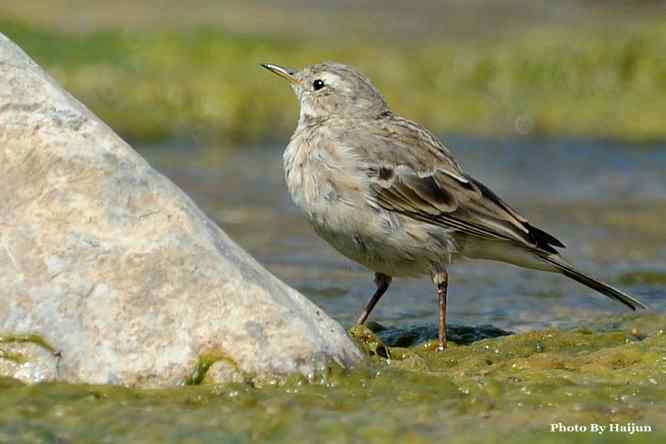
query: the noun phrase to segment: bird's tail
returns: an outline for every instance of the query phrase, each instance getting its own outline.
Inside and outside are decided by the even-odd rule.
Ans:
[[[647,309],[648,307],[633,297],[605,283],[588,276],[577,270],[558,255],[551,254],[549,255],[543,255],[542,259],[555,267],[558,272],[588,287],[593,289],[602,294],[621,303],[633,310],[638,308]]]

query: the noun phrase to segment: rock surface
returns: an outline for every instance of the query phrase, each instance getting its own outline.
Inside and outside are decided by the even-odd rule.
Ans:
[[[213,367],[214,371],[193,379],[215,382],[268,378],[294,372],[309,374],[332,362],[348,367],[359,361],[362,356],[340,325],[296,291],[272,276],[202,213],[184,193],[154,169],[94,115],[62,89],[17,46],[0,33],[0,376],[12,376],[26,381],[57,380],[70,382],[123,384],[134,386],[165,386],[192,380],[193,374]],[[40,340],[26,341],[20,335],[32,335]]]

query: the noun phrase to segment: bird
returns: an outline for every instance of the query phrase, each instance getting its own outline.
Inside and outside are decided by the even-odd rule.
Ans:
[[[446,314],[450,263],[462,259],[485,259],[503,262],[530,269],[562,274],[634,310],[647,307],[637,299],[576,269],[558,251],[566,246],[554,236],[535,226],[488,187],[465,171],[442,141],[422,125],[394,113],[378,90],[369,79],[351,66],[325,61],[299,70],[268,63],[260,66],[287,80],[300,103],[298,124],[283,154],[284,175],[291,198],[305,215],[317,234],[343,255],[373,272],[376,290],[358,318],[356,325],[364,323],[394,278],[430,276],[434,285],[439,309],[437,351],[447,349]]]

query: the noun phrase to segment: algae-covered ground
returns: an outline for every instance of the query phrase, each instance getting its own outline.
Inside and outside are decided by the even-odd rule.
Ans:
[[[561,134],[624,138],[639,141],[663,139],[666,135],[663,116],[666,112],[666,21],[648,19],[622,26],[581,26],[561,25],[532,28],[491,40],[458,39],[447,35],[416,40],[394,38],[387,41],[364,38],[306,38],[296,27],[290,34],[273,35],[261,32],[243,33],[226,30],[212,23],[182,27],[124,28],[86,26],[83,30],[50,26],[0,18],[0,31],[11,37],[73,93],[121,134],[135,141],[160,140],[177,137],[211,140],[225,144],[271,139],[290,133],[296,122],[297,102],[287,86],[257,66],[265,61],[298,67],[327,60],[352,64],[368,75],[380,88],[395,111],[426,124],[433,130],[475,133]]]
[[[369,366],[347,373],[332,368],[309,382],[295,377],[285,383],[258,387],[248,385],[198,386],[156,391],[144,391],[113,387],[48,384],[25,386],[11,380],[0,380],[0,443],[84,443],[125,442],[158,443],[334,442],[407,443],[447,442],[452,443],[493,442],[543,443],[556,442],[663,442],[666,437],[663,422],[666,412],[666,315],[645,315],[620,318],[565,331],[548,330],[505,336],[498,329],[451,328],[451,336],[456,340],[445,353],[434,352],[431,331],[382,330],[377,338],[370,330],[356,329],[351,332],[369,353]],[[586,426],[589,431],[574,433],[551,432],[551,423],[566,426]],[[589,432],[592,423],[606,427],[604,434]],[[624,431],[609,431],[611,423],[627,427]],[[382,345],[382,338],[401,347]]]

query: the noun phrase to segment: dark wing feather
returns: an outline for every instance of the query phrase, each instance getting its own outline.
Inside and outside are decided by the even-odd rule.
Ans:
[[[468,235],[486,239],[508,241],[548,253],[557,253],[556,247],[565,247],[560,241],[547,233],[533,226],[521,215],[481,182],[465,174],[442,143],[419,125],[400,118],[392,117],[392,121],[375,127],[375,139],[367,139],[367,128],[360,141],[366,144],[364,149],[359,145],[355,152],[367,166],[371,182],[371,199],[385,210],[399,213],[417,220],[455,230]],[[378,165],[377,158],[386,161]]]

